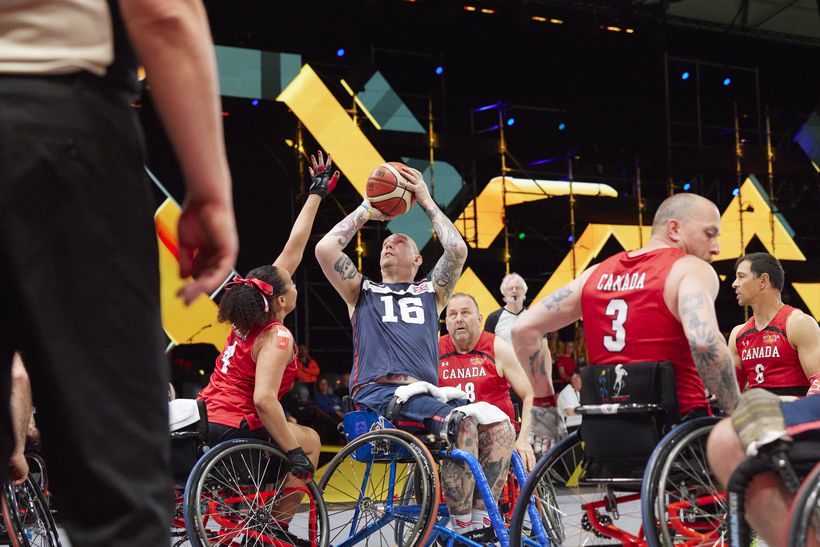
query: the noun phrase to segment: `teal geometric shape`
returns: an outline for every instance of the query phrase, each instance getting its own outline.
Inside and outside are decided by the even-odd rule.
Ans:
[[[393,233],[403,233],[413,238],[421,251],[432,238],[433,228],[422,208],[415,205],[410,211],[388,223],[386,228]],[[461,188],[462,180],[459,174],[449,163],[436,161],[435,166],[435,191],[434,200],[446,208]],[[402,162],[422,172],[424,179],[427,183],[429,188],[431,179],[430,175],[429,162],[425,160],[402,157]]]
[[[301,56],[297,54],[266,52],[258,50],[224,46],[215,46],[221,95],[226,96],[255,99],[267,99],[274,100],[281,92],[298,74],[302,65]]]
[[[383,130],[387,130],[418,133],[425,133],[426,131],[399,97],[380,72],[376,71],[365,85],[364,90],[356,95],[359,99],[371,113]]]
[[[794,238],[795,232],[783,215],[777,211],[776,205],[769,200],[768,192],[764,188],[755,175],[749,175],[748,177],[757,189],[760,195],[767,204],[776,217],[783,226],[790,238]]]

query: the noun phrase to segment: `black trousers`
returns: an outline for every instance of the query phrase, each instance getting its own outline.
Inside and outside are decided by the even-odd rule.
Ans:
[[[143,171],[143,138],[128,97],[94,76],[84,74],[54,77],[23,77],[0,75],[0,285],[5,296],[0,301],[0,464],[5,475],[12,444],[8,403],[11,352],[20,350],[32,381],[33,395],[52,489],[60,509],[60,519],[75,546],[167,546],[172,502],[168,452],[167,377],[160,320],[157,246],[153,223],[154,202]]]

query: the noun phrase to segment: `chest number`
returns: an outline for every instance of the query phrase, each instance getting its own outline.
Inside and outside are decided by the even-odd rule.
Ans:
[[[757,364],[755,367],[755,379],[756,383],[760,384],[764,382],[764,365],[762,364]]]
[[[473,382],[468,382],[464,384],[464,387],[460,382],[456,387],[456,388],[463,391],[467,394],[467,398],[472,402],[475,402],[475,386]]]
[[[402,322],[410,324],[424,324],[425,318],[423,304],[421,298],[415,297],[403,298],[398,300],[399,316],[396,315],[395,302],[392,296],[384,296],[380,298],[384,305],[384,313],[381,320],[386,323],[398,322],[400,317]]]
[[[624,327],[624,323],[626,322],[628,313],[628,306],[626,301],[622,299],[611,299],[608,304],[605,313],[609,317],[613,317],[611,326],[614,336],[606,334],[603,338],[604,347],[611,352],[619,352],[623,350],[626,344],[626,333]]]
[[[237,343],[235,342],[225,348],[222,354],[221,361],[222,365],[221,370],[222,373],[227,373],[230,365],[230,361],[233,356],[235,352]]]

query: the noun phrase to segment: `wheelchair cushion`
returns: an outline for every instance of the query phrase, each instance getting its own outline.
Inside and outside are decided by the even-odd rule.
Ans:
[[[679,417],[676,386],[672,362],[649,362],[612,365],[591,365],[581,370],[582,386],[580,398],[582,405],[593,405],[617,403],[659,404],[663,410],[654,412],[602,415],[584,415],[579,433],[585,444],[585,457],[588,463],[588,476],[593,477],[629,478],[640,477],[649,457],[663,435],[665,428],[677,422]]]

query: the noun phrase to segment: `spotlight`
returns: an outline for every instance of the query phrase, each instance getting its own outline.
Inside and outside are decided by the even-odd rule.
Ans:
[[[259,100],[257,99],[253,99],[251,102],[252,106],[258,106],[259,102]]]
[[[437,66],[435,69],[435,73],[438,75],[442,75],[444,71],[443,66]]]
[[[689,191],[691,188],[691,183],[688,183],[688,182],[683,185],[683,190],[685,191]]]
[[[727,77],[723,80],[723,85],[725,86],[729,86],[731,83],[731,78]]]
[[[345,54],[346,53],[344,48],[339,48],[336,52],[337,57],[343,57]]]
[[[688,80],[690,76],[690,74],[688,71],[684,71],[681,75],[681,79],[684,80]]]
[[[509,126],[513,126],[515,123],[515,118],[511,117],[512,118],[508,118],[506,124]]]
[[[560,131],[564,131],[566,128],[566,124],[563,122],[562,122],[558,124],[558,130]]]
[[[734,188],[732,192],[733,197],[734,196],[738,196],[739,192],[739,188]]]
[[[571,235],[569,235],[568,238],[568,242],[572,243],[574,240],[573,236]]]
[[[522,240],[526,238],[526,233],[522,231],[523,232],[519,232],[517,237],[518,237],[519,240]]]
[[[541,16],[533,16],[530,18],[534,21],[539,22],[546,22],[547,20],[545,17]]]

